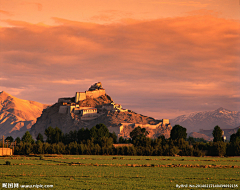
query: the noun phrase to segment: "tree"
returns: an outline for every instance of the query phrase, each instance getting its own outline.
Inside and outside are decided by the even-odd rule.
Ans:
[[[14,140],[12,136],[8,136],[5,140],[6,143],[7,139],[10,143],[14,141],[12,140]]]
[[[164,135],[160,135],[158,138],[159,139],[161,139],[162,148],[163,146],[164,145],[166,144],[166,139]]]
[[[96,127],[98,130],[98,136],[101,137],[109,137],[110,136],[108,128],[103,124],[101,123],[99,124],[97,124]]]
[[[119,139],[119,143],[125,143],[125,139],[121,136]]]
[[[130,131],[130,137],[133,139],[131,140],[135,140],[137,137],[145,137],[146,139],[146,136],[150,133],[144,128],[142,128],[140,126],[136,127],[131,133]]]
[[[170,138],[173,140],[177,140],[181,138],[183,138],[185,140],[187,136],[186,130],[187,129],[179,125],[175,125],[172,129],[170,134]]]
[[[224,141],[222,136],[223,134],[223,132],[219,126],[218,125],[214,127],[214,129],[212,133],[213,137],[214,137],[213,142]]]
[[[61,130],[57,127],[54,129],[53,138],[53,143],[55,143],[62,142],[63,134]]]
[[[239,156],[240,154],[240,127],[237,132],[237,133],[231,135],[230,138],[230,142],[227,146],[227,155],[232,156]]]
[[[52,142],[52,137],[54,129],[50,126],[50,128],[49,126],[46,130],[45,128],[45,133],[44,133],[47,137],[47,138],[46,142],[51,143],[52,143],[51,140]]]
[[[25,131],[27,132],[23,135],[22,140],[24,142],[30,143],[34,143],[34,139],[33,141],[31,134],[30,135],[29,131]]]
[[[168,156],[178,155],[176,154],[178,154],[180,150],[175,146],[172,139],[169,139],[167,144],[164,146],[165,152],[164,154]]]
[[[226,153],[226,143],[222,141],[219,141],[215,142],[211,142],[210,145],[208,152],[209,155],[212,156],[224,156]]]
[[[20,143],[21,141],[20,137],[18,137],[15,139],[16,143]]]
[[[196,141],[195,140],[193,137],[189,136],[187,140],[189,143],[189,144],[193,145]]]
[[[85,142],[89,139],[90,139],[90,132],[88,128],[84,129],[85,128],[80,128],[82,129],[79,129],[77,133],[78,143]]]
[[[74,131],[70,131],[69,133],[70,137],[70,142],[75,142],[76,141],[77,142],[78,141],[77,132],[75,129]]]
[[[41,141],[42,143],[43,141],[43,136],[40,132],[37,137],[37,140]]]
[[[233,142],[231,143],[235,142],[240,141],[240,127],[237,132],[237,133],[231,135],[230,138],[230,142]]]
[[[53,129],[51,126],[46,129],[44,134],[47,136],[47,142],[53,144],[51,143],[55,143],[62,142],[63,138],[63,134],[62,131],[57,127]]]
[[[113,133],[109,133],[109,137],[113,138],[113,143],[117,143],[117,136],[114,131]]]
[[[131,133],[130,131],[130,137],[132,138],[132,142],[134,145],[135,146],[140,147],[141,145],[142,152],[144,152],[143,147],[147,147],[151,146],[151,142],[149,138],[147,138],[147,135],[150,133],[144,128],[142,128],[140,126],[136,127]]]
[[[104,137],[109,137],[110,135],[108,128],[103,124],[101,123],[102,124],[98,124],[90,129],[90,138],[93,138],[95,143],[101,144],[99,143],[101,143],[101,139]]]

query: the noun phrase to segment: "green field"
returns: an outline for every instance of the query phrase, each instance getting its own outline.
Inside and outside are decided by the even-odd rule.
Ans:
[[[0,157],[0,184],[2,188],[2,183],[18,183],[21,185],[33,185],[37,184],[48,185],[52,185],[55,187],[50,189],[177,189],[175,185],[188,184],[194,185],[199,184],[237,184],[239,187],[234,189],[240,189],[240,160],[238,157],[221,158],[217,157],[175,157],[153,156],[102,156],[76,155],[62,156],[56,155],[54,156],[46,156],[41,159],[35,156],[29,157]],[[5,165],[6,161],[10,161],[12,165]],[[222,189],[220,188],[204,188],[207,189]],[[202,189],[200,188],[188,188],[189,189]]]

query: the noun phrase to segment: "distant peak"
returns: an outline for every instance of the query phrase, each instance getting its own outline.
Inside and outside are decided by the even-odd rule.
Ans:
[[[0,95],[11,96],[11,95],[4,91],[2,91],[1,93],[0,91]]]
[[[229,110],[228,110],[222,107],[221,107],[216,110],[217,112],[222,111],[231,111]]]

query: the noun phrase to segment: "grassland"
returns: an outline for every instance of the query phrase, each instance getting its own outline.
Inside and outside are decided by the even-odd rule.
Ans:
[[[54,189],[176,189],[176,184],[237,184],[240,188],[240,159],[237,157],[222,158],[216,157],[188,157],[132,156],[98,156],[80,155],[74,156],[71,155],[67,156],[46,156],[41,159],[35,156],[29,157],[0,157],[0,183],[16,183],[30,185],[38,184],[49,185],[54,185]],[[6,161],[10,161],[12,165],[5,165]]]

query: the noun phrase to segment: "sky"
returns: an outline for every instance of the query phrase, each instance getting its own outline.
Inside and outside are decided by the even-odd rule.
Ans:
[[[170,119],[182,115],[194,112],[215,110],[221,107],[234,111],[240,111],[240,0],[199,0],[187,1],[171,0],[165,1],[157,0],[37,0],[1,0],[0,5],[0,91],[4,91],[18,98],[36,101],[47,104],[55,104],[60,97],[74,97],[76,91],[84,92],[94,83],[101,82],[107,94],[111,96],[115,102],[121,104],[124,108],[159,119],[166,118]]]

